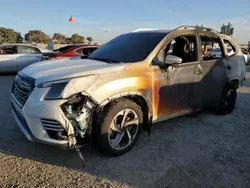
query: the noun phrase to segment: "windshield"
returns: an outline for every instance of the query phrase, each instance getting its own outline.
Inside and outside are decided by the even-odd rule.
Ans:
[[[146,32],[140,32],[136,33],[137,32],[133,33],[123,34],[113,39],[98,49],[93,52],[89,57],[89,59],[93,59],[105,61],[106,58],[106,62],[111,63],[117,63],[124,62],[122,63],[132,62],[136,62],[144,60],[156,46],[166,35],[168,33]]]
[[[56,52],[63,52],[75,46],[71,45],[68,45],[68,46],[63,47],[53,50]]]

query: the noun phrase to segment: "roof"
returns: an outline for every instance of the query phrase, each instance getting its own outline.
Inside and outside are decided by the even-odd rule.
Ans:
[[[170,32],[171,31],[173,30],[161,29],[153,29],[147,28],[149,29],[145,28],[147,29],[138,29],[134,31],[131,32],[142,33],[165,33],[166,34]]]
[[[37,47],[40,48],[37,46],[32,44],[20,43],[3,43],[5,44],[0,44],[0,46],[28,46]]]

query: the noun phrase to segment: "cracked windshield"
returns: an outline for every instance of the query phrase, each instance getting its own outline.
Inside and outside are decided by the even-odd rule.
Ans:
[[[250,184],[250,126],[249,122],[250,108],[250,0],[238,2],[231,0],[211,1],[158,0],[154,1],[130,0],[118,2],[113,0],[73,1],[44,0],[39,2],[10,0],[1,2],[0,33],[0,170],[0,188],[90,187],[121,188],[137,187],[146,188],[231,187],[248,188]]]

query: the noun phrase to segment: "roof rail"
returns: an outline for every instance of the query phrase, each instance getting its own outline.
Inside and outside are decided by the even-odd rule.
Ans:
[[[208,31],[216,33],[220,33],[219,32],[211,28],[207,28],[202,26],[195,25],[197,26],[183,25],[181,26],[176,28],[175,30],[189,29],[200,30],[205,31],[203,30]]]

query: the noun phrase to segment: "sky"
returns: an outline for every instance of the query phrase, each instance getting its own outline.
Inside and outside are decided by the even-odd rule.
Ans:
[[[95,42],[99,42],[104,43],[120,34],[132,31],[139,28],[150,28],[173,29],[181,25],[191,25],[202,24],[206,27],[210,27],[219,30],[223,23],[231,22],[235,29],[233,37],[239,44],[246,44],[250,39],[250,0],[242,0],[238,1],[230,0],[211,0],[207,1],[197,0],[142,0],[128,0],[124,1],[110,0],[75,0],[71,1],[61,0],[43,0],[41,1],[27,0],[22,1],[18,0],[9,0],[1,3],[0,12],[0,27],[12,28],[23,35],[30,30],[41,30],[51,36],[56,32],[61,33],[69,37],[74,33],[78,33],[86,37],[91,36]],[[72,23],[68,21],[70,16],[74,17],[76,21]]]

